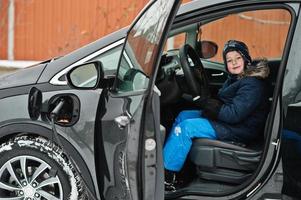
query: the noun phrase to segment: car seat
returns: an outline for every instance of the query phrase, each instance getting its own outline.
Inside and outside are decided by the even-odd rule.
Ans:
[[[257,142],[253,144],[247,148],[242,144],[221,141],[209,139],[194,139],[191,150],[189,155],[191,160],[196,166],[197,173],[199,177],[203,179],[223,182],[235,184],[240,184],[251,176],[253,171],[255,170],[260,160],[262,154],[262,150],[263,142]]]
[[[249,178],[257,167],[259,163],[261,158],[267,131],[267,126],[270,119],[270,114],[268,114],[266,119],[266,123],[263,132],[263,134],[249,144],[247,145],[240,143],[233,142],[229,141],[223,141],[210,139],[198,138],[193,140],[192,146],[189,155],[191,162],[196,166],[196,170],[199,178],[227,183],[235,184],[239,184],[243,182]]]

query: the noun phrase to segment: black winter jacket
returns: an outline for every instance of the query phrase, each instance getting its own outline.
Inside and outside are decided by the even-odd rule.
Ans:
[[[264,78],[268,75],[269,71],[266,65],[265,66],[249,72],[241,77],[230,76],[218,93],[218,97],[224,104],[222,105],[218,114],[217,120],[210,120],[211,123],[217,134],[218,139],[226,141],[230,141],[246,143],[255,138],[261,133],[262,135],[268,111],[268,99],[266,85]]]

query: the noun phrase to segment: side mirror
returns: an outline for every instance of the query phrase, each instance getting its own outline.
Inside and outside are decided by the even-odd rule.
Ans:
[[[217,54],[218,50],[218,46],[215,42],[211,41],[199,41],[198,44],[199,49],[198,49],[200,57],[206,59],[212,58],[213,57]]]
[[[99,85],[100,80],[104,79],[104,74],[102,64],[100,61],[92,61],[94,62],[85,63],[77,66],[71,69],[66,75],[67,82],[68,84],[71,88],[84,90],[89,89],[94,89],[98,87]]]

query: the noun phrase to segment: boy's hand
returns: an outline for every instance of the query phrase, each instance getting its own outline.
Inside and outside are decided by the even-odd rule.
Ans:
[[[198,96],[199,97],[195,97],[193,100],[194,104],[200,108],[203,109],[206,104],[206,103],[208,99],[209,98],[201,98]]]
[[[203,101],[202,115],[207,118],[212,120],[216,120],[218,117],[219,112],[223,104],[223,102],[217,99],[215,99],[209,98],[211,99],[207,99],[204,103]]]

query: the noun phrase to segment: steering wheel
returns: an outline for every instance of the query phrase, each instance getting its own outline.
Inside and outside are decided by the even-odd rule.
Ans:
[[[209,95],[208,80],[206,73],[205,73],[203,65],[198,55],[194,49],[188,44],[186,44],[180,49],[179,54],[181,64],[184,74],[185,79],[190,89],[193,96],[193,98],[200,97],[205,97]],[[200,82],[196,79],[195,73],[197,73],[200,80]],[[193,66],[190,65],[193,63]]]

